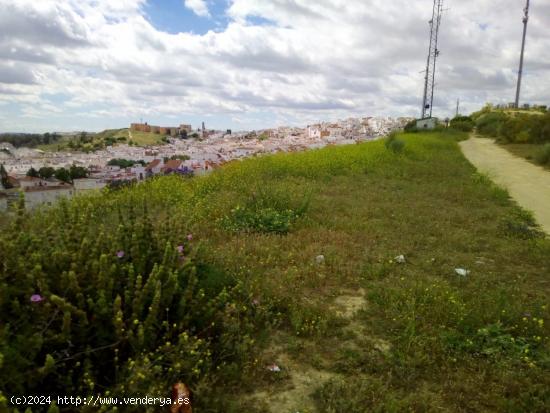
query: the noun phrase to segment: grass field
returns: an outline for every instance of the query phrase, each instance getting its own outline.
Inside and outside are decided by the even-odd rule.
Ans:
[[[141,146],[159,145],[163,144],[162,138],[166,136],[158,134],[147,132],[131,131],[131,141],[135,143],[136,145]]]
[[[460,153],[456,140],[464,136],[432,133],[401,136],[406,145],[400,154],[387,150],[383,141],[290,154],[281,154],[229,164],[209,176],[185,180],[175,177],[158,178],[134,188],[95,197],[79,198],[56,212],[54,222],[48,215],[31,218],[0,237],[6,247],[13,235],[22,251],[53,222],[69,234],[60,246],[70,254],[70,238],[88,225],[103,232],[117,226],[126,205],[138,205],[147,199],[150,214],[156,217],[154,240],[173,239],[185,226],[197,244],[196,260],[217,271],[211,280],[231,279],[246,292],[244,301],[226,306],[225,314],[240,314],[241,325],[223,324],[242,339],[212,359],[212,368],[199,377],[181,369],[176,374],[194,390],[195,411],[256,412],[467,412],[545,412],[550,410],[550,276],[550,243],[535,227],[530,217],[510,200],[507,193],[476,172]],[[282,370],[274,373],[265,367],[275,362]],[[267,314],[270,322],[260,322],[260,314]],[[219,362],[231,354],[232,363]],[[457,274],[456,269],[467,269],[466,275]],[[144,371],[145,377],[157,370]]]

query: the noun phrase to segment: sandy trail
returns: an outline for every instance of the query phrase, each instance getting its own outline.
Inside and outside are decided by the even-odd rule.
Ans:
[[[505,149],[495,144],[492,139],[473,137],[468,140],[460,142],[462,150],[467,159],[481,172],[486,174],[498,185],[507,189],[516,202],[525,209],[533,212],[536,219],[546,233],[550,235],[550,172],[527,161],[513,155]]]

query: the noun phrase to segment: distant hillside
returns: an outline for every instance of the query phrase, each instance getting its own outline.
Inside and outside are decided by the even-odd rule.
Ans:
[[[88,132],[60,133],[29,134],[27,133],[0,133],[0,143],[7,143],[12,145],[16,148],[26,147],[39,149],[47,152],[54,151],[78,151],[89,152],[102,149],[106,147],[118,144],[126,144],[140,146],[157,145],[161,145],[166,142],[166,137],[155,133],[139,132],[131,132],[126,128],[120,129],[108,129],[98,133]]]
[[[37,148],[46,151],[75,151],[90,152],[103,149],[107,147],[119,144],[125,144],[138,146],[161,145],[167,141],[165,136],[153,133],[130,131],[126,128],[120,129],[110,129],[95,133],[82,132],[78,133],[65,135],[54,142],[47,144],[38,145]]]
[[[12,144],[15,148],[25,147],[34,148],[43,145],[53,144],[59,141],[62,137],[60,134],[54,133],[37,134],[19,133],[0,133],[0,143],[8,143]]]

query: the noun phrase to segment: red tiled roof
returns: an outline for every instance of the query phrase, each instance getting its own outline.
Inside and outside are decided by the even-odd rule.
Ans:
[[[168,161],[167,161],[162,169],[165,170],[174,170],[178,169],[181,165],[182,164],[182,160],[170,160]]]
[[[161,162],[161,160],[160,159],[156,159],[154,160],[146,166],[145,170],[148,171],[152,170],[154,168],[160,164]]]

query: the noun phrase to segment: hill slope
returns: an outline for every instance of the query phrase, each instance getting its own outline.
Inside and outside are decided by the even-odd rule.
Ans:
[[[168,395],[171,384],[180,380],[192,387],[196,411],[311,411],[328,412],[399,411],[547,411],[549,407],[549,265],[550,243],[541,237],[528,215],[518,209],[504,192],[479,173],[463,158],[454,136],[417,134],[404,137],[405,147],[400,154],[385,149],[384,141],[291,154],[285,154],[233,163],[204,178],[183,179],[172,177],[157,179],[134,188],[92,197],[78,198],[41,215],[27,218],[22,214],[0,234],[0,312],[2,318],[0,383],[3,394],[57,392]],[[455,271],[458,267],[470,271],[464,276]],[[268,370],[274,362],[282,371]]]

